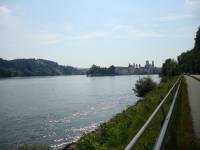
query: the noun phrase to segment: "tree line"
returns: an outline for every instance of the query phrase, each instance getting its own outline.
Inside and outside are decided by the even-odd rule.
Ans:
[[[178,56],[178,61],[177,61],[173,59],[168,59],[164,62],[162,66],[161,75],[167,77],[178,75],[182,73],[199,74],[200,74],[200,27],[199,27],[197,32],[196,33],[194,48],[186,52],[185,52]]]
[[[86,76],[106,76],[111,75],[109,76],[116,75],[115,70],[115,66],[113,66],[113,65],[107,68],[105,67],[103,68],[99,66],[94,65],[93,64],[89,70],[88,70],[86,74],[88,75]]]

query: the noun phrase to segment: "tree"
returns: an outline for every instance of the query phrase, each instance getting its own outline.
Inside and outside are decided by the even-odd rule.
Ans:
[[[161,71],[161,75],[164,76],[168,77],[175,76],[179,74],[179,69],[178,64],[175,60],[171,59],[168,59],[163,63]]]
[[[195,44],[194,49],[200,51],[200,27],[199,25],[198,31],[196,33]]]
[[[115,67],[113,65],[109,67],[108,70],[109,74],[113,74],[114,76],[115,72]]]
[[[197,32],[196,35],[194,48],[191,50],[181,54],[182,55],[178,56],[178,63],[180,67],[180,71],[183,72],[185,72],[195,74],[200,74],[200,27],[199,27]]]
[[[147,93],[154,89],[157,85],[156,82],[155,82],[149,77],[145,77],[136,81],[135,88],[133,90],[136,94],[136,95],[140,97],[144,97]]]
[[[102,68],[98,66],[94,65],[93,64],[89,70],[88,69],[87,75],[92,76],[105,76],[109,75],[107,76],[116,75],[115,71],[115,67],[113,65],[108,68]]]

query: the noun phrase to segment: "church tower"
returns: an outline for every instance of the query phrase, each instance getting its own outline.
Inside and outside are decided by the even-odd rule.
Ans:
[[[154,61],[152,61],[152,66],[154,69]]]

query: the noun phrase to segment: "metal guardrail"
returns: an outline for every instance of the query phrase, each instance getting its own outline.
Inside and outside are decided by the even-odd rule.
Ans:
[[[162,149],[164,144],[163,144],[164,142],[164,138],[165,140],[167,130],[169,126],[170,121],[171,119],[175,104],[176,104],[176,101],[180,86],[181,81],[178,86],[172,102],[172,103],[170,107],[167,115],[164,122],[160,133],[154,148],[154,150],[158,150]]]
[[[175,88],[177,84],[178,86],[171,105],[168,112],[167,116],[166,116],[163,124],[162,127],[161,131],[158,137],[157,141],[155,145],[154,150],[160,150],[162,146],[163,142],[163,141],[165,137],[169,122],[171,119],[171,117],[174,107],[178,93],[181,81],[181,77],[179,77],[172,87],[160,103],[157,107],[152,114],[141,128],[130,142],[126,147],[125,150],[131,150],[136,145],[140,138],[143,134],[154,118],[160,109],[164,112],[163,104],[165,103],[167,99]]]

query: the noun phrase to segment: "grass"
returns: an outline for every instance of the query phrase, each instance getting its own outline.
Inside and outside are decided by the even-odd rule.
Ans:
[[[182,82],[178,99],[177,112],[174,124],[173,123],[173,127],[171,131],[171,137],[168,143],[167,144],[167,149],[184,150],[196,150],[200,149],[200,144],[199,146],[198,140],[195,136],[192,124],[192,120],[190,111],[188,95],[187,86],[185,79],[183,79]]]
[[[78,142],[73,144],[70,146],[66,147],[66,149],[70,149],[70,148],[74,149],[85,150],[123,150],[126,146],[149,117],[172,86],[175,82],[177,78],[172,78],[165,83],[161,83],[158,87],[145,96],[146,97],[134,106],[129,106],[127,109],[113,117],[111,120],[105,123],[101,124],[99,128],[92,132],[83,136]],[[144,150],[152,149],[155,142],[161,126],[161,121],[163,118],[161,111],[156,117],[143,135],[140,141],[133,149],[141,150],[146,149]],[[165,105],[164,110],[168,110],[170,102],[169,100]]]

